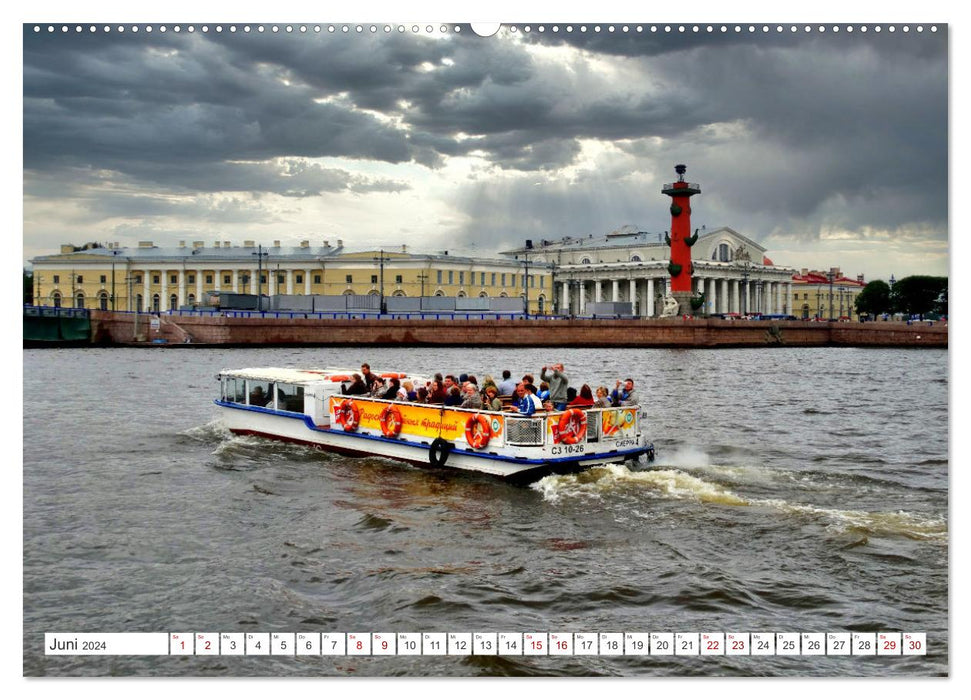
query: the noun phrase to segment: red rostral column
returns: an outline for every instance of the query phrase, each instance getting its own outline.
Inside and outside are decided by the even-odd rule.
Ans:
[[[699,184],[684,182],[686,166],[678,163],[674,168],[679,177],[678,182],[663,185],[662,193],[672,198],[672,203],[670,208],[672,219],[669,244],[671,249],[669,268],[672,295],[679,303],[680,313],[691,313],[690,300],[693,294],[692,285],[692,273],[691,248],[697,240],[697,233],[691,235],[690,218],[691,211],[690,197],[701,192]]]

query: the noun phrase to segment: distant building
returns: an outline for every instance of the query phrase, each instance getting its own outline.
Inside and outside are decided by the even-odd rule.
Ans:
[[[114,244],[62,245],[60,253],[33,258],[34,304],[39,305],[125,311],[165,311],[204,305],[215,292],[274,295],[358,295],[480,297],[528,297],[530,314],[550,314],[552,285],[551,266],[510,260],[465,257],[446,254],[411,254],[405,245],[395,251],[381,250],[345,252],[341,241],[312,247],[308,240],[297,246],[281,246],[279,241],[263,249],[251,240],[240,246],[223,240],[207,247],[203,241],[182,242],[176,247],[158,247],[148,240],[131,249]]]
[[[829,272],[802,269],[800,273],[793,276],[794,302],[794,315],[802,319],[860,319],[855,309],[856,298],[865,286],[862,274],[854,279],[846,277],[839,268],[833,267]]]
[[[670,288],[669,258],[670,250],[663,233],[642,232],[630,225],[602,236],[568,237],[557,240],[540,240],[502,254],[520,262],[524,260],[552,265],[554,273],[553,293],[556,301],[555,311],[562,314],[585,315],[588,304],[600,302],[631,302],[635,316],[656,317],[663,307],[663,299]],[[705,307],[698,313],[779,313],[790,314],[793,307],[793,268],[774,265],[765,255],[765,248],[727,226],[711,231],[699,230],[697,240],[692,249],[694,294],[705,294]]]

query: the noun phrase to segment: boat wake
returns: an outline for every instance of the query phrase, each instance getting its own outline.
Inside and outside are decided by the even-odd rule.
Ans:
[[[723,485],[666,465],[653,469],[631,471],[626,465],[602,465],[577,474],[548,476],[532,484],[531,488],[539,492],[548,503],[555,503],[569,499],[594,499],[604,501],[626,497],[689,501],[720,506],[749,508],[770,514],[807,519],[823,525],[827,533],[835,536],[874,537],[903,537],[908,539],[946,543],[948,534],[946,517],[900,511],[872,511],[820,507],[812,504],[790,502],[784,499],[746,497]],[[701,471],[741,470],[747,478],[739,479],[741,486],[778,478],[778,474],[758,475],[758,470],[708,465]]]

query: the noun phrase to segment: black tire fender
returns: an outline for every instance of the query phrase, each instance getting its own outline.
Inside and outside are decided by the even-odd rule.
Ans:
[[[429,451],[429,462],[432,466],[437,468],[445,466],[448,457],[453,448],[451,443],[441,438],[436,438],[431,444]]]

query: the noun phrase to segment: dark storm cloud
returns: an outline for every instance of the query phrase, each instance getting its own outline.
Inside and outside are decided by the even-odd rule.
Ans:
[[[495,169],[530,181],[532,173],[555,178],[559,169],[577,163],[585,140],[613,142],[629,169],[651,169],[657,178],[669,178],[672,163],[685,161],[704,185],[712,224],[775,226],[797,223],[802,232],[836,222],[850,228],[873,222],[930,222],[940,230],[947,216],[947,33],[833,33],[774,31],[767,33],[536,32],[484,39],[465,31],[443,37],[403,34],[172,33],[49,35],[24,29],[24,186],[51,189],[52,172],[122,180],[166,192],[249,192],[308,197],[330,192],[400,191],[410,185],[395,178],[369,177],[299,160],[327,156],[390,164],[416,163],[435,170],[456,156],[475,154]],[[515,192],[476,183],[484,191],[458,193],[452,201],[469,217],[468,234],[494,227],[472,203],[514,200],[523,220],[572,222],[598,230],[647,217],[627,217],[639,204],[635,185],[608,166],[593,175],[572,173],[572,187],[531,187]],[[592,199],[621,209],[590,217]],[[936,176],[943,186],[913,189],[915,181]],[[522,220],[508,222],[511,230],[529,232]]]

